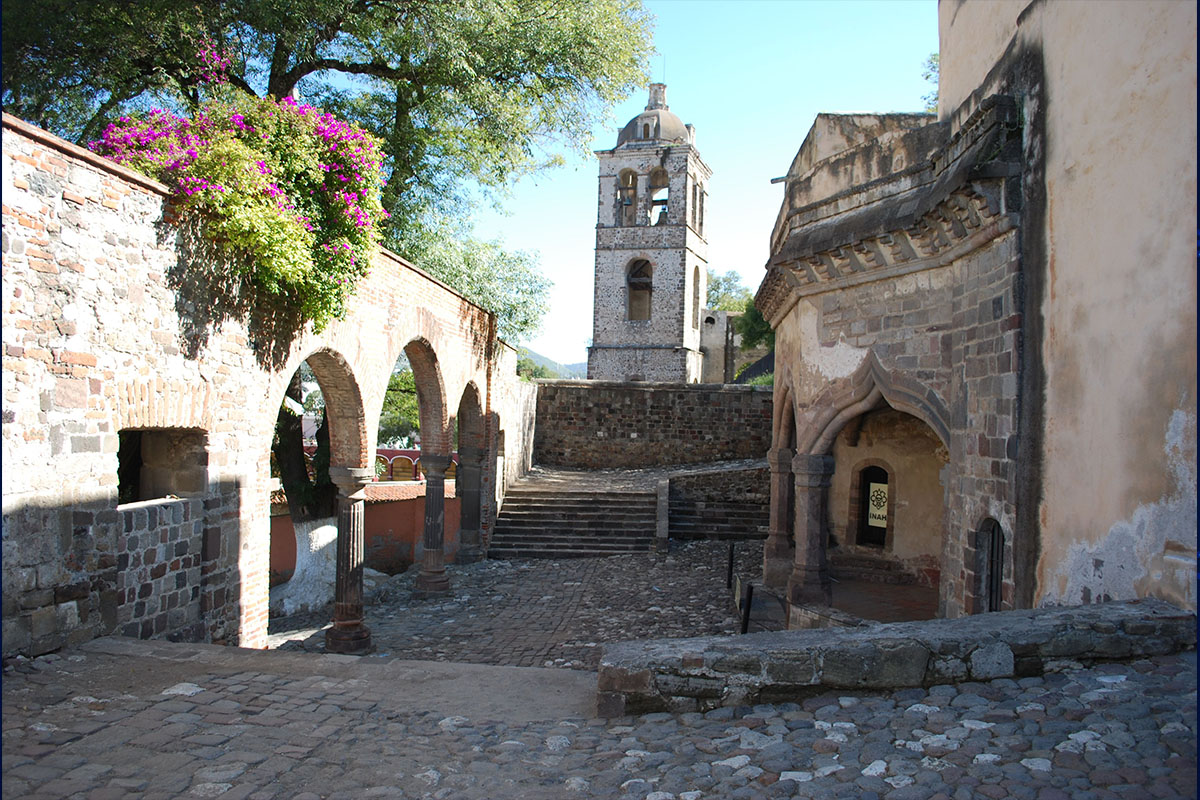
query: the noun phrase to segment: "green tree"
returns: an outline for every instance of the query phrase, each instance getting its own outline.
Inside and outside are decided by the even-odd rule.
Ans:
[[[755,304],[752,296],[744,302],[743,309],[744,313],[736,320],[735,325],[737,332],[742,336],[741,347],[745,349],[749,349],[764,343],[769,349],[774,349],[775,333]]]
[[[516,369],[517,374],[524,379],[528,380],[541,379],[551,379],[560,377],[558,374],[544,365],[537,363],[527,356],[523,356],[518,359]]]
[[[932,90],[923,96],[924,110],[931,113],[936,113],[938,109],[940,69],[940,53],[932,53],[922,65],[922,79],[932,84]]]
[[[400,247],[401,252],[416,253],[411,259],[421,267],[460,292],[469,300],[496,313],[499,337],[514,344],[536,333],[548,305],[548,293],[551,283],[540,271],[538,256],[526,251],[508,252],[496,244],[473,239],[464,229],[441,219],[432,228],[418,227],[404,233]]]
[[[402,369],[392,374],[386,391],[380,416],[377,439],[380,446],[400,443],[408,440],[414,433],[418,433],[420,428],[418,401],[413,372],[409,369]]]
[[[388,180],[382,201],[392,217],[383,230],[385,244],[422,267],[447,219],[463,220],[474,202],[473,186],[493,200],[513,179],[560,160],[548,154],[561,145],[586,153],[594,126],[606,118],[613,105],[645,82],[651,45],[651,19],[638,0],[461,0],[451,3],[428,0],[238,0],[200,5],[186,0],[10,0],[3,4],[2,95],[5,110],[81,144],[97,136],[116,116],[157,104],[196,110],[218,62],[231,85],[242,92],[281,98],[298,88],[306,99],[373,133],[382,141]],[[509,330],[530,334],[528,316],[513,312],[504,294],[493,304],[452,279],[466,274],[477,247],[464,247],[462,264],[438,276],[509,321]],[[519,280],[529,258],[518,254],[487,261],[498,270],[513,266]]]
[[[743,308],[747,300],[752,297],[750,290],[743,285],[741,277],[735,270],[728,270],[723,276],[716,273],[711,269],[707,269],[707,285],[706,308],[729,311],[737,311]]]

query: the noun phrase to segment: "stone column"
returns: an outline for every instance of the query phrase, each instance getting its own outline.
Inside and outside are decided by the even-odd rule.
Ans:
[[[460,446],[456,485],[456,494],[459,499],[460,511],[459,545],[456,559],[457,563],[473,563],[483,559],[481,528],[481,478],[484,454],[482,449],[474,447]]]
[[[788,500],[792,482],[791,464],[795,454],[790,448],[772,448],[767,455],[770,471],[769,531],[764,547],[763,579],[766,586],[781,591],[785,589],[793,567],[793,545],[788,539],[790,525]]]
[[[834,468],[833,456],[800,454],[791,461],[795,484],[795,521],[794,526],[795,554],[792,572],[787,584],[787,598],[792,605],[831,605],[832,595],[826,560],[827,537],[825,508],[827,495]]]
[[[449,591],[449,580],[445,573],[444,556],[444,489],[445,473],[451,461],[448,455],[427,455],[423,453],[420,458],[421,465],[425,468],[426,479],[425,507],[422,566],[415,582],[414,597],[424,597],[443,594]]]
[[[333,627],[326,631],[326,650],[331,653],[364,654],[372,650],[371,634],[364,622],[363,599],[364,525],[365,487],[373,480],[373,470],[332,466],[329,470],[331,480],[338,486],[338,515],[336,581]]]

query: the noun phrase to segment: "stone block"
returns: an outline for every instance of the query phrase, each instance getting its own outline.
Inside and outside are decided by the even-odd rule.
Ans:
[[[762,671],[761,655],[753,652],[727,652],[714,655],[710,661],[710,668],[717,672],[729,674],[744,674],[759,675]]]
[[[625,715],[625,697],[621,692],[609,691],[602,691],[597,693],[597,706],[596,713],[599,718],[608,719],[620,717]]]
[[[765,672],[768,679],[773,682],[792,685],[813,685],[819,683],[819,671],[814,654],[808,653],[786,652],[788,653],[774,653],[765,661]]]
[[[631,671],[624,668],[602,664],[598,678],[598,685],[601,692],[647,692],[651,690],[651,671],[647,669],[636,669]]]
[[[659,674],[654,677],[654,684],[656,692],[666,697],[719,698],[724,694],[725,680],[721,678],[710,678],[698,676],[683,676],[671,674]]]
[[[4,653],[9,654],[19,652],[29,652],[31,641],[31,622],[29,614],[18,616],[6,616],[2,622],[2,636]]]
[[[828,686],[881,688],[919,686],[923,684],[931,654],[925,646],[915,641],[876,641],[869,644],[828,651],[824,655],[821,662],[821,683]]]
[[[972,652],[969,658],[970,677],[975,680],[988,680],[996,678],[1013,676],[1014,667],[1014,656],[1012,650],[1002,642],[995,642],[978,648]]]
[[[53,634],[56,629],[57,621],[56,608],[50,605],[33,610],[30,616],[30,634],[35,639],[42,639]]]

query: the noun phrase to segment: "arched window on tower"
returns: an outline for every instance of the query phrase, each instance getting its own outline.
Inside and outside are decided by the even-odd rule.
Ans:
[[[653,266],[646,260],[640,259],[631,263],[627,277],[627,319],[631,321],[639,321],[649,320],[651,315],[652,282]]]
[[[642,128],[642,139],[650,139],[650,127],[648,123],[643,123]]]
[[[699,192],[699,222],[697,230],[702,236],[704,227],[704,205],[706,193],[705,188],[701,185]]]
[[[700,273],[697,265],[693,271],[693,295],[692,328],[699,328],[700,310],[700,303],[701,299],[700,290]]]
[[[692,227],[698,230],[698,217],[699,195],[699,184],[694,179],[692,182],[691,205],[691,221]]]
[[[618,226],[631,226],[636,224],[637,204],[637,173],[632,170],[625,170],[620,173],[618,184],[618,205],[616,218]]]
[[[665,169],[657,168],[650,173],[649,189],[651,198],[650,209],[650,225],[666,224],[668,215],[669,193],[669,178]]]

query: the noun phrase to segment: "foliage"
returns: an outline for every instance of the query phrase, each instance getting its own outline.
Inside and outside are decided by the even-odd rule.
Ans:
[[[537,363],[527,356],[524,356],[517,359],[516,371],[519,376],[526,380],[560,378],[558,374],[546,366],[542,364]]]
[[[772,372],[754,377],[747,381],[745,385],[754,386],[773,386],[774,382],[774,373]]]
[[[402,369],[392,374],[386,391],[380,416],[377,439],[380,446],[392,445],[407,442],[414,433],[418,433],[420,426],[417,394],[413,372],[409,369]]]
[[[750,349],[764,344],[770,349],[774,349],[775,334],[769,323],[765,320],[755,304],[752,296],[745,301],[743,307],[744,313],[735,320],[736,331],[742,336],[741,345],[742,349]]]
[[[108,127],[90,147],[124,165],[157,178],[173,188],[183,210],[198,213],[205,235],[223,246],[237,272],[247,277],[267,301],[291,307],[319,330],[331,319],[341,316],[356,281],[366,274],[379,235],[375,224],[382,218],[380,157],[373,137],[311,106],[286,98],[281,103],[228,92],[227,98],[208,100],[191,120],[157,109],[144,116],[124,117]]]
[[[940,61],[940,53],[933,53],[926,60],[922,66],[921,78],[933,85],[931,91],[923,96],[924,110],[931,113],[936,113],[938,109],[939,93]]]
[[[537,256],[524,251],[508,252],[496,244],[478,241],[443,221],[430,231],[419,229],[408,232],[402,243],[403,251],[417,254],[413,260],[428,272],[454,288],[469,300],[496,313],[499,337],[514,344],[535,334],[548,306],[548,292],[551,282],[541,274]]]
[[[743,308],[746,300],[751,297],[750,290],[743,285],[741,277],[735,270],[729,270],[723,275],[719,275],[710,268],[707,272],[707,291],[705,307],[716,310],[739,311]]]
[[[549,150],[562,144],[586,154],[594,127],[607,118],[610,108],[646,82],[652,22],[638,0],[464,0],[454,3],[402,0],[238,0],[200,5],[187,0],[135,0],[82,3],[72,0],[9,0],[3,4],[2,93],[5,110],[80,143],[91,139],[116,117],[155,103],[181,113],[198,111],[206,98],[205,81],[224,68],[230,89],[248,96],[288,97],[296,88],[320,106],[379,138],[388,182],[381,203],[393,216],[382,224],[383,243],[422,267],[444,220],[463,221],[471,207],[473,186],[493,197],[515,178],[556,161]],[[528,271],[537,268],[525,254],[501,255],[495,246],[471,242],[459,253],[443,253],[440,278],[500,316],[509,337],[528,330],[544,303],[545,285],[526,281]],[[255,235],[296,237],[260,209],[247,224]],[[481,258],[494,272],[478,282],[464,278]],[[297,267],[282,257],[271,267],[274,275],[291,275]],[[502,291],[495,299],[484,292],[513,284],[529,293]],[[252,231],[233,229],[228,235],[244,241]],[[450,255],[462,256],[456,265],[446,265]]]

